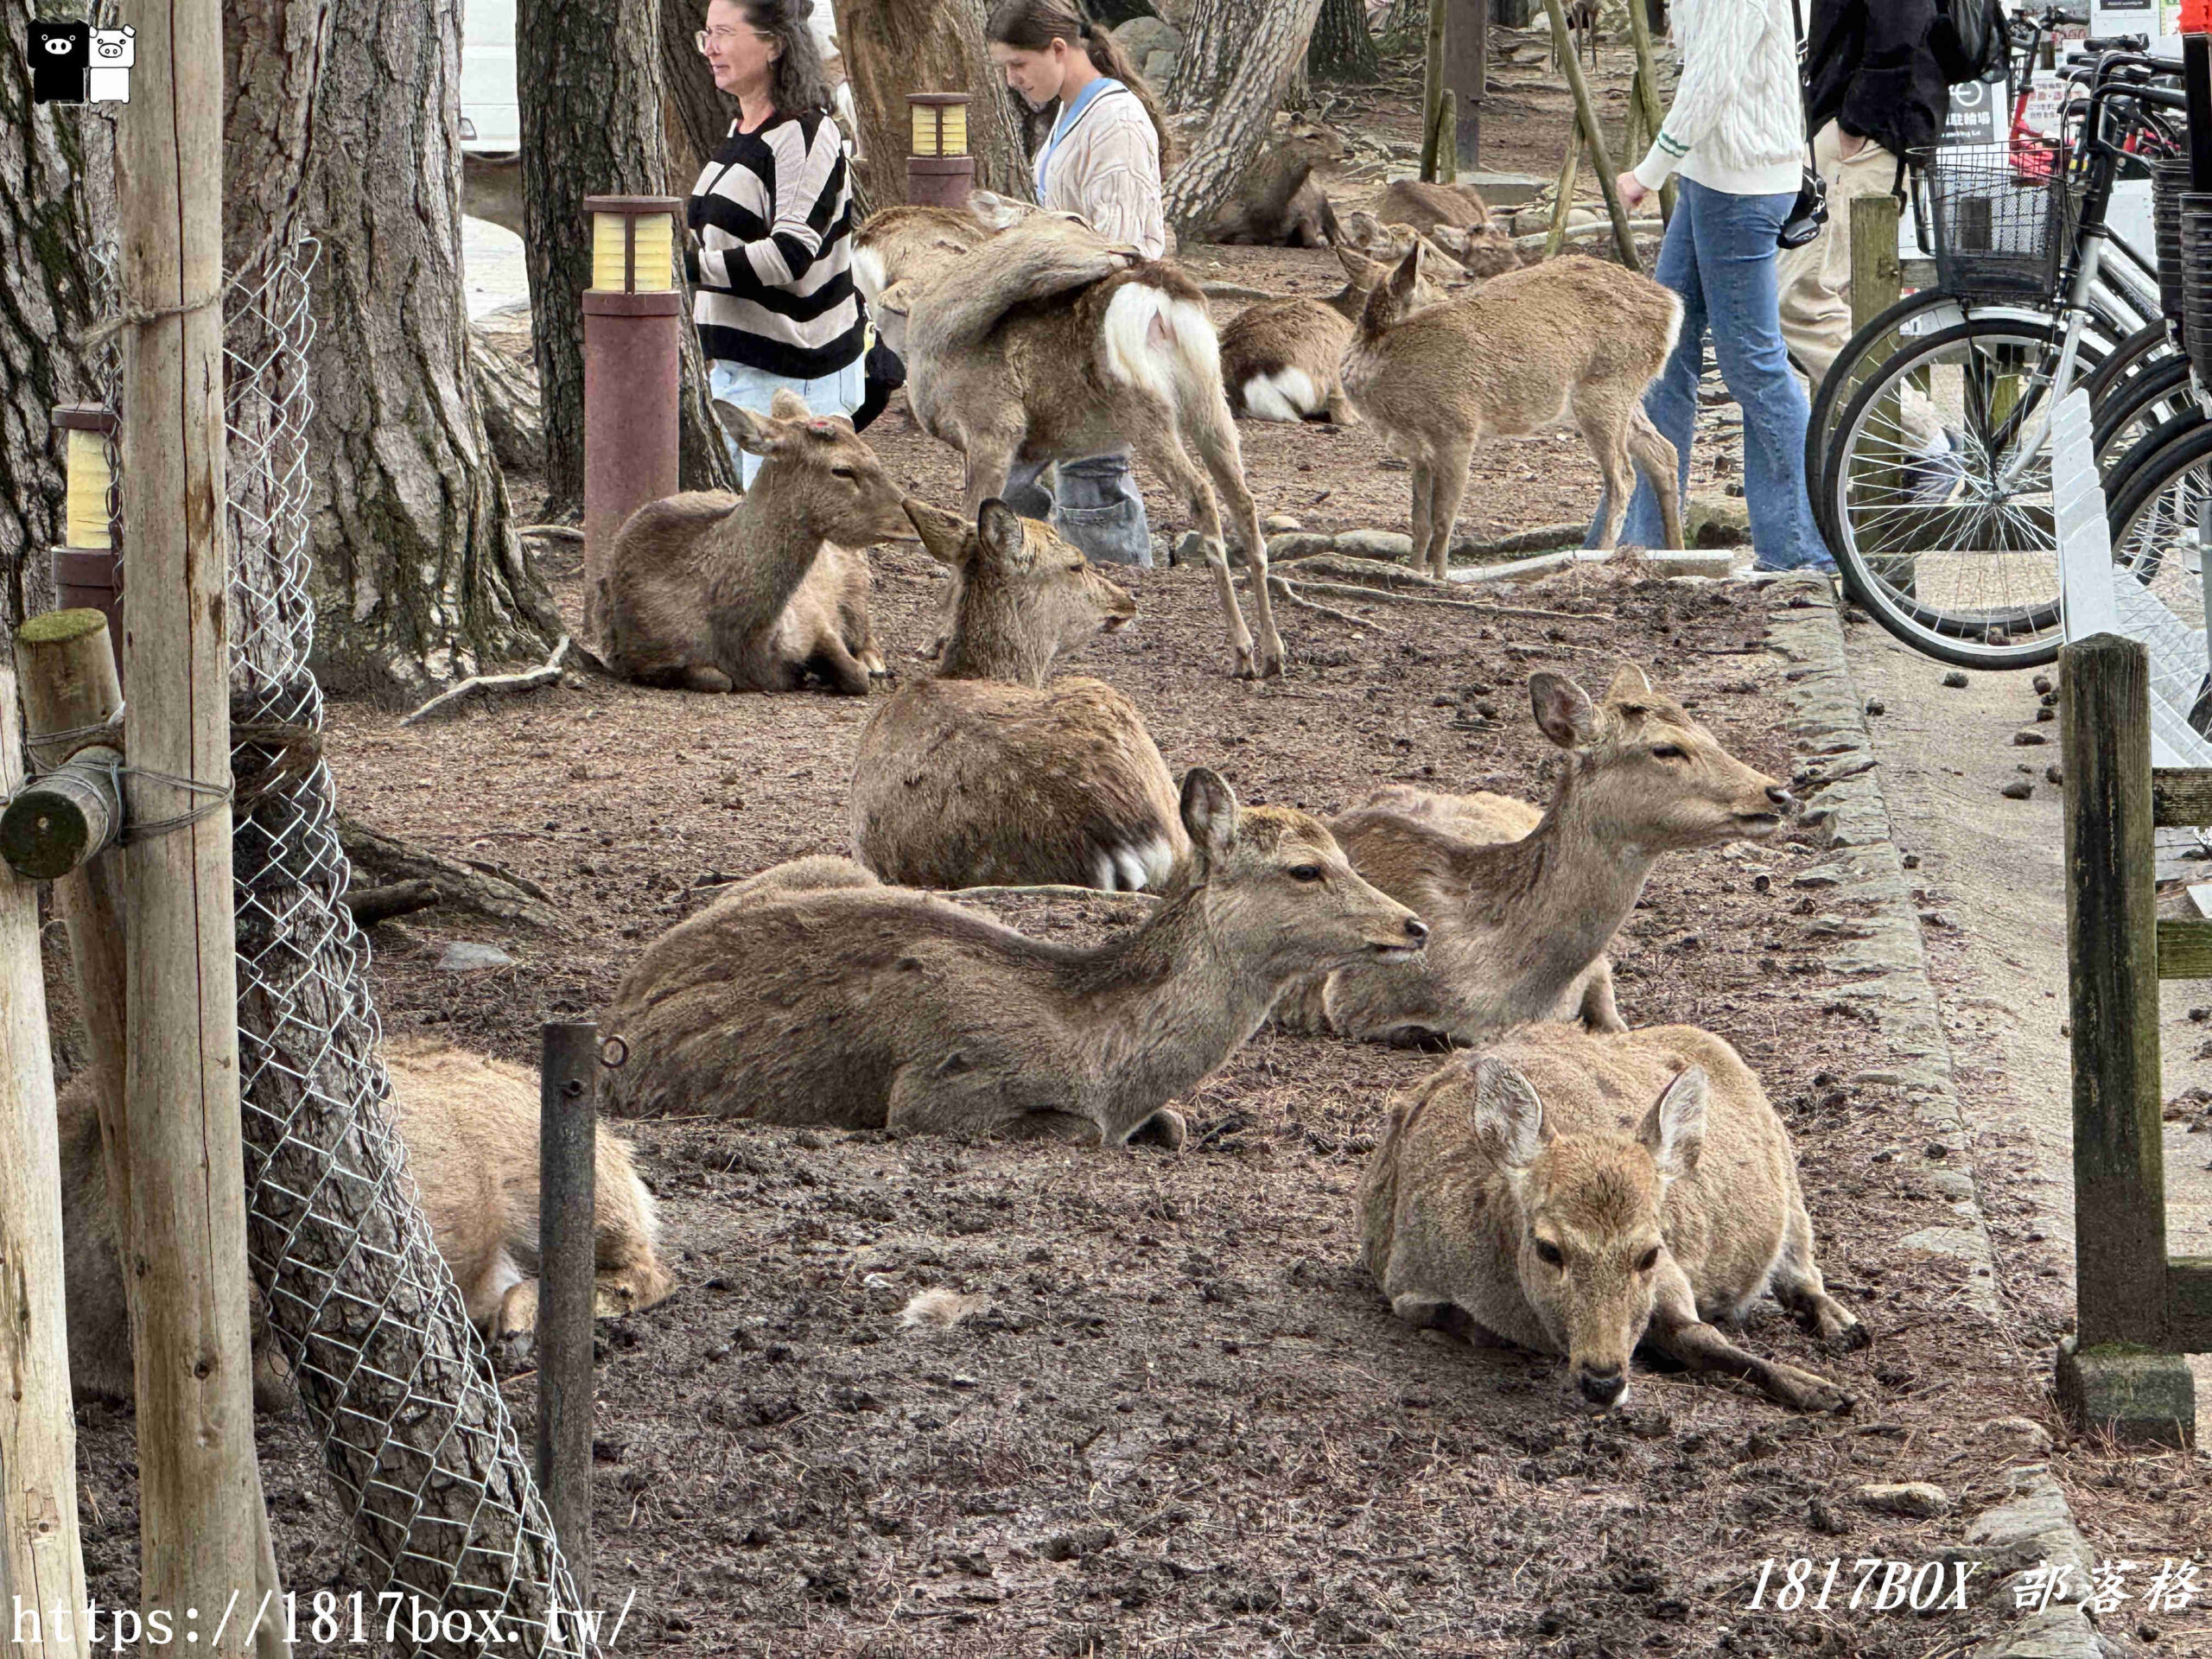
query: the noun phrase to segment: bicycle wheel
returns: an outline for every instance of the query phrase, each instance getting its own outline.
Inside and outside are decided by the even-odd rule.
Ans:
[[[2122,340],[2085,385],[2093,405],[2103,405],[2119,387],[2146,372],[2177,359],[2166,323],[2162,319],[2143,327]]]
[[[2190,365],[2183,358],[2160,359],[2133,377],[2119,381],[2117,389],[2101,400],[2092,395],[2094,423],[2092,443],[2101,477],[2107,479],[2141,442],[2160,433],[2172,422],[2195,411],[2196,406]]]
[[[2040,428],[2063,336],[2053,325],[2014,319],[1972,319],[1909,344],[1859,388],[1840,419],[1821,489],[1838,533],[1829,543],[1850,595],[1901,640],[1945,663],[1989,669],[2050,662],[2060,645],[2055,518],[2047,443],[2009,485],[2002,477],[2022,441]],[[1936,432],[1950,441],[1941,463],[1929,460]]]
[[[2212,543],[2212,425],[2201,421],[2163,442],[2109,502],[2108,522],[2114,561],[2193,627],[2203,620],[2205,613],[2202,563],[2208,544]]]

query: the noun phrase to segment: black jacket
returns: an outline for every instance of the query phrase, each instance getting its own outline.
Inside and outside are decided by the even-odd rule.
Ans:
[[[1927,41],[1935,17],[1934,0],[1812,0],[1807,22],[1808,49],[1806,67],[1808,130],[1814,133],[1833,118],[1847,132],[1861,134],[1897,155],[1936,143],[1941,133],[1949,98],[1946,78]]]

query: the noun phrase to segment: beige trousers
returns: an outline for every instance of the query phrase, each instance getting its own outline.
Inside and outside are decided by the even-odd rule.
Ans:
[[[1791,359],[1815,391],[1854,331],[1850,301],[1852,200],[1890,193],[1897,179],[1897,159],[1892,152],[1870,141],[1848,160],[1840,156],[1839,126],[1831,120],[1815,136],[1814,162],[1828,188],[1828,217],[1819,236],[1804,246],[1778,255],[1780,328]],[[1925,397],[1909,393],[1900,411],[1905,438],[1917,453],[1933,454],[1947,447],[1941,424]]]

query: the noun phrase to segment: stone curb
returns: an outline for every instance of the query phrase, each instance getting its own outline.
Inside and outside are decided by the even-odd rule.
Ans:
[[[1817,901],[1824,894],[1866,901],[1875,913],[1864,918],[1831,918],[1839,946],[1831,963],[1847,979],[1834,995],[1874,1015],[1894,1060],[1847,1079],[1853,1084],[1899,1087],[1927,1143],[1946,1147],[1944,1166],[1922,1173],[1948,1201],[1952,1219],[1906,1236],[1903,1244],[1967,1264],[1966,1304],[1994,1328],[2004,1323],[1993,1253],[1971,1170],[1968,1138],[1954,1082],[1953,1060],[1929,975],[1917,912],[1892,830],[1859,692],[1846,655],[1840,613],[1827,577],[1791,573],[1773,582],[1768,645],[1788,663],[1781,695],[1791,715],[1786,728],[1808,748],[1800,792],[1806,821],[1827,829],[1832,856],[1795,879]],[[2042,1464],[2014,1469],[2011,1499],[1973,1518],[1955,1557],[1982,1560],[2008,1584],[2031,1567],[2067,1566],[2078,1586],[2094,1557],[2056,1482]],[[2099,1635],[2080,1605],[2054,1605],[2025,1617],[1976,1649],[1974,1659],[2108,1659],[2127,1650]],[[2011,1611],[2012,1591],[1999,1585],[2003,1605]]]

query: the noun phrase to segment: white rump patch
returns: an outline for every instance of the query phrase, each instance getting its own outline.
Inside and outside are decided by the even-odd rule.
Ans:
[[[1287,368],[1271,374],[1255,375],[1241,390],[1244,412],[1254,419],[1298,423],[1319,410],[1323,402],[1310,376],[1300,368]]]
[[[931,1325],[950,1328],[985,1306],[987,1299],[979,1295],[967,1295],[943,1287],[919,1292],[912,1298],[901,1313],[900,1324],[907,1327]]]
[[[1118,289],[1109,303],[1102,329],[1106,372],[1116,381],[1145,391],[1172,407],[1189,406],[1220,391],[1219,342],[1206,309],[1143,283],[1131,282]]]

